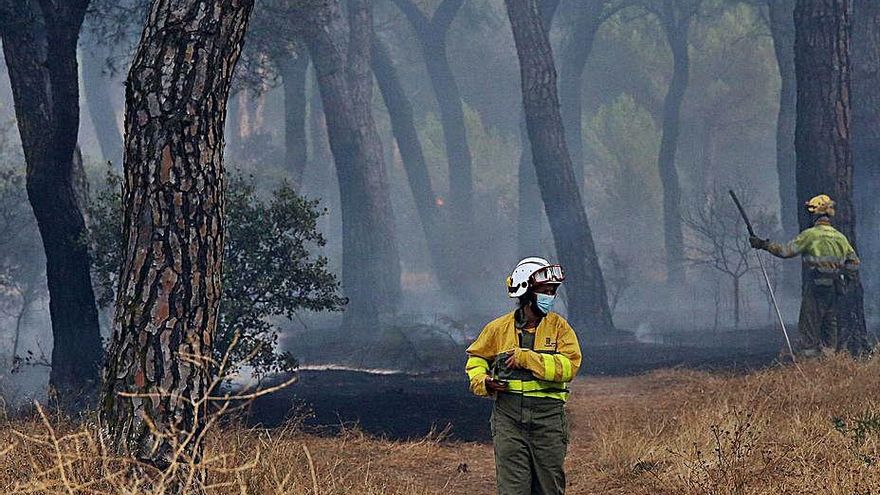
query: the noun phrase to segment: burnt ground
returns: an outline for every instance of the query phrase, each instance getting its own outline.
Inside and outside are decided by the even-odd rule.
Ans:
[[[251,406],[249,419],[254,424],[277,426],[291,416],[302,417],[304,409],[311,412],[305,419],[306,426],[331,435],[341,428],[356,425],[367,433],[396,439],[421,438],[432,431],[448,429],[450,438],[471,441],[488,440],[488,423],[491,401],[472,396],[467,389],[466,375],[459,368],[463,366],[462,353],[450,358],[449,370],[423,374],[399,374],[385,375],[348,371],[300,371],[300,382],[282,391],[259,399]],[[591,375],[620,376],[635,375],[662,368],[679,367],[716,371],[743,372],[774,365],[785,343],[777,330],[764,329],[705,333],[689,333],[667,334],[651,343],[636,341],[630,333],[611,336],[601,341],[584,341],[585,363],[578,379],[582,380]]]

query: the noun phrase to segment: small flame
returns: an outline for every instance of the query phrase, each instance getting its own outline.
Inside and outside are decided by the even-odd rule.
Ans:
[[[442,197],[438,197],[437,199],[436,197],[435,203],[438,207],[442,207],[445,205],[445,201]]]

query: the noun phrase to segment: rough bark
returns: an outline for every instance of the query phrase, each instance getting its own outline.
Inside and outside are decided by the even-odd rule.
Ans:
[[[797,232],[797,214],[798,210],[795,173],[796,159],[794,146],[797,96],[794,57],[794,28],[793,13],[795,0],[767,0],[769,11],[769,22],[781,84],[777,122],[776,147],[776,161],[779,184],[780,212],[780,219],[783,230],[788,238],[792,238]]]
[[[837,213],[834,219],[835,226],[856,246],[856,219],[853,204],[853,174],[851,84],[852,67],[851,62],[852,0],[798,0],[794,13],[796,30],[795,57],[797,80],[797,121],[796,128],[797,184],[798,202],[802,204],[817,194],[828,194],[835,200]],[[841,330],[846,335],[864,335],[865,329],[862,286],[859,281],[854,286],[842,309]],[[812,226],[813,218],[802,208],[799,218],[800,229]]]
[[[303,176],[308,159],[306,132],[306,78],[308,70],[309,60],[305,54],[298,54],[294,56],[287,56],[279,59],[276,63],[278,67],[283,86],[284,96],[285,136],[285,162],[289,168],[291,181],[297,189],[301,188]]]
[[[688,83],[690,72],[690,62],[688,50],[688,42],[690,23],[699,6],[699,1],[691,1],[680,3],[676,0],[663,0],[657,3],[654,11],[663,29],[673,56],[673,69],[672,76],[664,101],[662,120],[662,133],[658,161],[658,165],[663,191],[663,211],[666,255],[669,282],[678,285],[683,284],[685,279],[681,203],[681,189],[676,163],[676,157],[681,121],[680,113]]]
[[[865,261],[863,268],[864,279],[869,290],[880,288],[880,270],[876,265],[880,249],[880,204],[877,200],[877,194],[880,189],[880,2],[866,0],[854,0],[853,33],[852,127],[853,171],[855,181],[854,194],[855,207],[859,215],[857,232],[860,242],[861,254]]]
[[[124,252],[112,339],[105,368],[100,415],[113,443],[122,453],[163,468],[176,461],[200,460],[202,434],[206,423],[206,402],[213,382],[211,359],[220,298],[223,242],[224,123],[232,76],[241,48],[253,0],[156,0],[153,4],[126,83],[124,219]]]
[[[474,213],[473,195],[472,161],[466,130],[462,101],[458,84],[450,65],[447,50],[448,29],[465,0],[443,0],[431,17],[426,16],[411,0],[392,0],[407,18],[420,42],[428,75],[438,106],[449,167],[449,200],[450,218],[454,226],[467,232],[467,227],[473,224]]]
[[[96,43],[87,28],[84,32],[84,41],[81,48],[83,86],[90,119],[94,128],[101,151],[103,159],[110,162],[116,167],[121,168],[123,153],[123,138],[117,123],[117,114],[110,96],[112,92],[110,75],[106,70],[106,59],[108,55],[108,50]]]
[[[0,5],[0,34],[13,92],[15,111],[27,166],[27,190],[45,249],[53,340],[50,386],[56,392],[59,405],[71,413],[84,405],[97,387],[102,353],[97,309],[91,283],[89,254],[83,239],[88,235],[82,211],[83,205],[77,198],[73,160],[79,125],[79,78],[77,66],[77,40],[88,4],[87,0],[59,2],[24,0],[1,0]]]
[[[553,56],[547,31],[541,19],[536,0],[505,0],[520,63],[523,99],[527,128],[539,184],[560,261],[566,268],[569,318],[577,325],[588,325],[593,331],[604,331],[613,328],[605,287],[586,214],[575,178],[570,156],[568,152],[560,113]]]
[[[294,18],[301,20],[303,37],[310,51],[318,79],[330,145],[336,166],[339,182],[343,227],[343,287],[350,302],[346,311],[346,324],[367,327],[375,324],[379,316],[395,312],[400,296],[400,266],[382,150],[370,111],[370,57],[372,34],[372,21],[369,5],[360,0],[350,2],[350,41],[348,50],[344,45],[345,29],[339,2],[335,0],[312,0],[296,4]]]
[[[545,220],[544,208],[533,162],[531,147],[526,126],[525,115],[521,114],[520,127],[521,150],[518,168],[518,196],[517,235],[518,257],[523,258],[541,254],[543,250],[542,242]],[[559,4],[558,1],[546,1],[540,3],[539,7],[542,21],[549,34]]]
[[[443,289],[453,295],[459,285],[447,268],[450,264],[449,256],[451,252],[450,238],[440,210],[437,204],[437,197],[432,185],[415,124],[412,105],[400,81],[387,47],[378,39],[373,40],[372,64],[373,70],[389,115],[393,134],[399,150],[423,229],[434,272]]]

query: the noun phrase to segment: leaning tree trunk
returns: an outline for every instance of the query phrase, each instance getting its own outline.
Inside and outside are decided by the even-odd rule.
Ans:
[[[109,51],[94,40],[94,36],[90,35],[86,29],[84,38],[88,42],[83,44],[81,51],[82,62],[83,86],[90,119],[93,125],[101,152],[104,160],[112,163],[114,167],[121,168],[123,152],[123,138],[117,123],[117,116],[111,97],[112,92],[110,75],[105,72],[106,60]]]
[[[27,189],[45,250],[53,337],[52,364],[49,383],[60,406],[70,412],[79,410],[98,387],[102,349],[97,309],[91,283],[89,254],[84,240],[87,236],[82,203],[76,194],[74,160],[79,124],[79,105],[77,56],[77,40],[88,4],[87,0],[64,2],[53,5],[45,1],[39,6],[31,0],[0,0],[0,34],[13,92],[15,110],[27,167]]]
[[[472,164],[466,129],[462,102],[458,85],[448,60],[445,33],[425,40],[424,53],[428,75],[437,101],[449,164],[449,202],[452,222],[457,228],[466,230],[467,226],[473,225],[474,214]]]
[[[850,97],[852,68],[850,59],[852,0],[798,0],[794,16],[796,29],[795,58],[797,81],[797,114],[796,137],[798,201],[802,204],[817,194],[828,194],[835,200],[837,213],[834,219],[835,226],[856,246],[856,222],[853,200],[852,114]],[[862,285],[858,280],[842,306],[841,321],[841,333],[846,336],[865,337],[865,326]],[[811,227],[813,219],[803,209],[798,219],[801,229]]]
[[[124,454],[161,468],[185,469],[188,462],[201,460],[201,438],[206,422],[206,403],[213,384],[211,357],[220,300],[223,244],[224,122],[231,81],[253,2],[246,0],[155,0],[126,82],[124,251],[111,347],[105,369],[101,409],[102,423],[107,427],[112,443]],[[177,477],[194,473],[180,472]]]
[[[798,210],[796,188],[796,159],[794,146],[797,96],[794,57],[794,30],[793,13],[795,0],[768,0],[770,26],[780,79],[780,93],[776,132],[776,162],[779,185],[780,211],[780,221],[784,232],[788,238],[793,238],[797,231],[798,222],[797,217]]]
[[[675,284],[683,284],[685,280],[683,235],[681,219],[681,188],[676,163],[676,156],[680,127],[680,113],[688,83],[689,74],[688,34],[690,18],[677,23],[674,19],[661,20],[673,57],[673,73],[664,102],[661,140],[658,161],[658,165],[663,191],[663,208],[665,244],[668,274],[668,281]]]
[[[857,229],[863,261],[864,279],[869,293],[880,289],[880,269],[876,265],[880,252],[880,204],[877,200],[877,194],[880,189],[880,3],[873,0],[854,0],[852,105],[853,113],[852,130],[854,189],[855,207],[859,215],[859,225]]]
[[[567,284],[570,317],[576,325],[587,325],[595,331],[611,330],[613,326],[603,279],[588,222],[566,145],[556,86],[556,74],[548,34],[541,19],[536,0],[505,0],[520,63],[524,110],[538,180],[560,261],[565,266],[569,278]]]
[[[301,22],[303,36],[311,54],[320,89],[330,145],[338,174],[343,226],[343,287],[349,300],[345,323],[368,327],[375,324],[380,315],[394,312],[401,293],[399,258],[381,146],[371,115],[368,85],[371,43],[372,19],[361,0],[352,3],[349,8],[353,21],[352,38],[366,43],[366,47],[355,47],[346,55],[344,22],[339,1],[308,1],[296,3],[294,17]]]
[[[578,10],[578,15],[572,26],[572,30],[561,51],[561,67],[559,79],[559,89],[562,117],[568,143],[579,188],[583,186],[585,172],[582,118],[582,93],[584,69],[600,25],[603,8],[607,0],[590,0]]]
[[[430,17],[424,14],[413,0],[392,0],[408,20],[420,44],[430,84],[437,104],[448,163],[449,192],[448,199],[448,227],[455,250],[459,254],[458,261],[447,269],[460,280],[473,276],[480,269],[473,264],[476,257],[465,255],[473,244],[472,239],[480,235],[475,229],[474,191],[471,154],[464,114],[463,104],[457,80],[450,65],[447,42],[451,25],[465,0],[442,0]],[[471,291],[471,284],[463,284],[459,290]],[[465,297],[480,297],[476,294],[469,294]]]
[[[282,56],[276,63],[278,67],[282,81],[284,94],[285,146],[285,162],[290,172],[290,178],[297,190],[301,189],[303,176],[308,160],[308,155],[306,133],[306,81],[309,63],[308,57],[304,54]]]
[[[437,198],[432,185],[415,124],[412,105],[404,90],[387,48],[378,38],[373,40],[372,67],[390,118],[392,132],[397,143],[422,226],[435,275],[442,287],[447,293],[456,294],[456,289],[459,285],[448,268],[452,261],[447,257],[451,251],[450,237],[437,203]]]
[[[465,0],[443,0],[430,20],[411,0],[393,0],[410,22],[421,45],[424,60],[430,83],[437,102],[449,167],[449,204],[451,221],[457,228],[467,232],[467,227],[473,224],[474,213],[473,206],[473,191],[472,162],[466,130],[463,107],[459,87],[450,65],[447,51],[447,37],[450,26]]]

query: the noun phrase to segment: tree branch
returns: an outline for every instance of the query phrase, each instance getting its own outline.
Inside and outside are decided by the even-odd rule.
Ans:
[[[431,28],[431,20],[410,0],[391,0],[404,15],[419,36],[426,36]]]
[[[434,13],[430,22],[432,29],[436,32],[446,32],[463,4],[464,0],[443,0]]]

